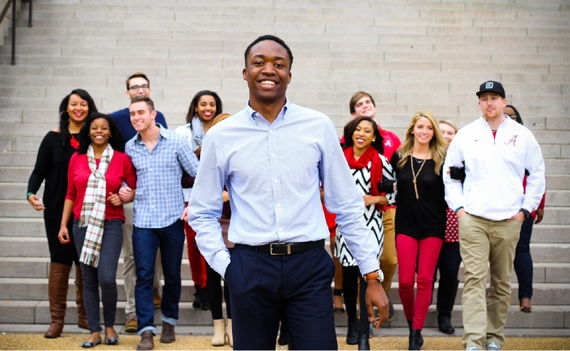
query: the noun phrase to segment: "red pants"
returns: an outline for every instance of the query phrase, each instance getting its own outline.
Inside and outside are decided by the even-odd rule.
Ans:
[[[196,233],[185,221],[184,226],[187,241],[188,255],[192,277],[193,283],[194,281],[194,286],[198,286],[202,288],[206,288],[207,277],[206,264],[204,258],[200,252],[197,246],[195,238],[196,237]]]
[[[413,321],[413,329],[417,329],[422,330],[431,301],[432,293],[433,276],[443,242],[443,240],[435,237],[430,237],[420,240],[418,240],[404,234],[398,234],[396,237],[396,243],[398,263],[399,281],[399,293],[403,306],[406,319]],[[417,272],[417,293],[414,299],[414,287],[416,270]]]

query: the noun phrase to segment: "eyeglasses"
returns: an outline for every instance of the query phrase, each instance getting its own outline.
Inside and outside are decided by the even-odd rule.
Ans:
[[[514,120],[517,120],[517,115],[515,114],[510,115],[506,114],[504,115],[508,117],[509,117]]]
[[[145,85],[134,85],[130,87],[129,86],[129,90],[134,91],[138,91],[140,89],[146,90],[150,87],[149,86],[148,84],[143,84]]]

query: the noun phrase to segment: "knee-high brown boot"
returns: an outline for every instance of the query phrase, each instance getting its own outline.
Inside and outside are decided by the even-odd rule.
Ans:
[[[56,338],[60,336],[63,330],[67,296],[69,274],[71,269],[70,265],[51,262],[50,267],[50,271],[48,279],[48,290],[51,319],[51,323],[49,328],[44,335],[47,338]]]
[[[76,286],[76,299],[78,318],[78,327],[85,329],[89,329],[87,316],[86,311],[84,304],[83,293],[83,284],[82,273],[79,265],[76,265],[76,278],[75,282]]]

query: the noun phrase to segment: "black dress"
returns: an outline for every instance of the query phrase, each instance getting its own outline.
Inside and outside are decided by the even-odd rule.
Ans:
[[[435,172],[435,163],[432,159],[426,160],[421,172],[418,174],[418,172],[424,160],[415,158],[410,156],[401,170],[397,165],[401,158],[400,152],[396,152],[392,157],[390,162],[396,174],[398,192],[396,196],[396,201],[397,207],[395,220],[396,234],[404,234],[419,240],[429,237],[435,237],[443,239],[445,234],[447,204],[444,197],[445,195],[444,186],[441,170],[439,176]],[[416,182],[419,198],[416,198],[410,161],[414,162],[414,170],[418,176]]]
[[[45,186],[43,198],[44,206],[44,220],[50,254],[51,262],[72,265],[73,261],[78,265],[78,257],[73,240],[73,235],[70,235],[71,243],[65,245],[60,243],[58,237],[67,189],[67,181],[69,160],[76,150],[71,144],[71,140],[66,141],[63,153],[61,150],[61,134],[51,130],[43,139],[38,151],[36,163],[33,171],[29,179],[27,192],[36,194],[45,179]],[[71,217],[67,226],[70,234],[72,232],[72,223],[73,217]],[[77,139],[78,135],[73,133],[74,138]]]

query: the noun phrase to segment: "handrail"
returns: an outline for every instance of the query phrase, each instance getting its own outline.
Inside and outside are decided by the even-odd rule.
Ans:
[[[15,57],[16,35],[16,0],[8,0],[1,13],[0,14],[0,24],[1,24],[11,4],[12,6],[12,37],[11,58],[11,65],[15,65]],[[29,16],[28,27],[32,27],[32,0],[21,0],[29,3]]]

